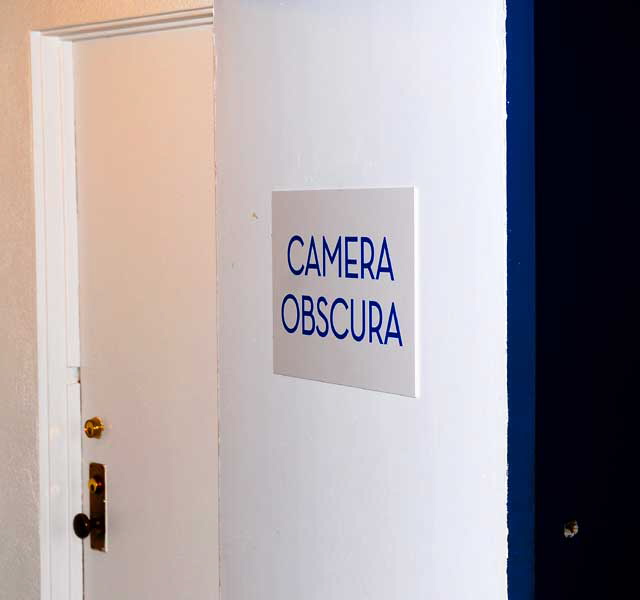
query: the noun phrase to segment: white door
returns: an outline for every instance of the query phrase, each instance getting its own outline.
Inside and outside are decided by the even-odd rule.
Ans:
[[[168,599],[201,600],[218,597],[217,496],[217,435],[216,278],[213,137],[213,37],[211,27],[194,27],[81,41],[74,43],[77,160],[82,414],[83,420],[99,416],[107,427],[100,439],[83,437],[84,513],[89,513],[88,470],[91,462],[107,465],[107,553],[94,550],[84,541],[85,599],[90,600]]]

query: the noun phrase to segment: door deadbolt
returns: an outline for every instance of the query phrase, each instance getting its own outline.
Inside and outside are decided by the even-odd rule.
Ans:
[[[94,438],[98,439],[101,438],[102,433],[105,429],[104,423],[100,417],[92,417],[85,422],[84,427],[84,432],[88,438]]]

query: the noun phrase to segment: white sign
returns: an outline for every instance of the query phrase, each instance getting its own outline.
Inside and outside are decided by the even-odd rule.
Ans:
[[[327,190],[272,192],[273,307],[273,335],[274,373],[411,396],[416,396],[415,239],[415,188]]]

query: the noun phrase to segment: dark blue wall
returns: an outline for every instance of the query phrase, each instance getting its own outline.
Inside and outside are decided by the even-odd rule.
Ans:
[[[508,581],[510,600],[531,600],[534,594],[534,453],[535,427],[535,224],[534,119],[534,59],[533,0],[507,0],[507,190],[508,258],[508,385],[509,411],[508,446],[508,516],[509,538]]]

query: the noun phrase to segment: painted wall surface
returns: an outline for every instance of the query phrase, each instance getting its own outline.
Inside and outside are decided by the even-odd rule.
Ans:
[[[220,292],[221,462],[221,578],[223,600],[350,599],[502,599],[506,597],[507,530],[506,525],[506,215],[505,162],[505,16],[503,0],[367,0],[331,0],[300,2],[219,0],[216,4],[217,86],[216,130]],[[415,185],[419,190],[420,298],[420,397],[409,398],[274,375],[272,371],[272,315],[270,215],[272,190]]]
[[[0,166],[0,457],[0,598],[27,600],[39,598],[38,473],[36,365],[35,247],[31,144],[31,88],[29,34],[31,30],[199,7],[206,3],[199,0],[32,0],[28,2],[0,2]]]

